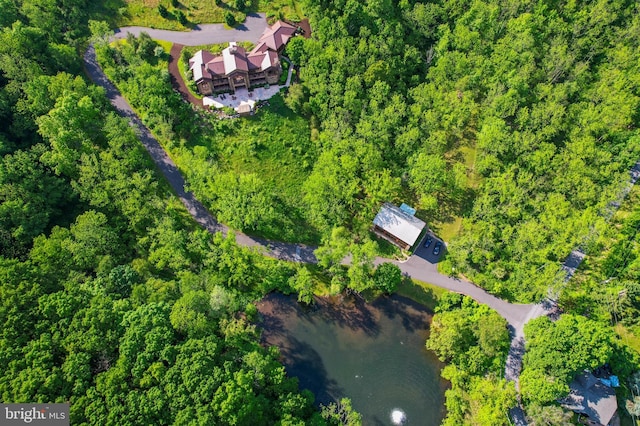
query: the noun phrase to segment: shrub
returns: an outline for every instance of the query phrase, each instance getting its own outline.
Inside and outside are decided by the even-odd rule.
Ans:
[[[180,10],[179,9],[176,13],[176,16],[178,20],[181,25],[186,26],[188,23],[189,22],[185,14]]]
[[[240,11],[245,11],[245,10],[247,6],[247,2],[244,0],[234,0],[233,3],[232,2],[234,8]]]
[[[164,5],[160,4],[158,6],[158,11],[161,17],[167,19],[169,15],[169,13],[167,9]]]
[[[389,294],[393,293],[402,280],[402,273],[400,269],[397,265],[390,263],[381,263],[376,270],[374,274],[374,280],[377,287],[381,290]]]
[[[192,53],[189,49],[185,48],[184,47],[181,51],[180,55],[180,59],[183,63],[185,66],[185,68],[188,68],[190,57],[191,59]]]
[[[237,22],[236,21],[235,16],[230,12],[226,12],[225,15],[224,20],[225,18],[225,23],[230,27],[231,27],[235,26]]]

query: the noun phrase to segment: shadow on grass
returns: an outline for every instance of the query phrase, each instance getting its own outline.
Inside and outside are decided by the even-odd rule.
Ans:
[[[429,288],[429,285],[425,284],[421,285],[413,282],[411,279],[405,278],[395,292],[401,296],[408,298],[428,308],[430,312],[434,312],[436,307],[437,307],[441,296],[445,291],[441,289]]]
[[[122,17],[126,18],[130,16],[126,7],[127,5],[125,0],[112,0],[108,2],[101,2],[99,1],[87,3],[87,11],[91,18],[89,19],[98,20],[102,20],[108,23],[111,28],[115,28]]]

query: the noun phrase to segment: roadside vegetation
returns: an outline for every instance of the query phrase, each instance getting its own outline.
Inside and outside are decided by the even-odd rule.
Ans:
[[[241,23],[245,20],[247,14],[259,12],[266,13],[267,17],[273,20],[284,19],[296,22],[304,18],[300,3],[292,0],[279,0],[275,1],[259,0],[217,0],[213,1],[197,0],[124,0],[123,5],[118,11],[116,26],[141,26],[161,29],[176,30],[190,30],[198,24],[215,23],[224,23],[231,27]]]
[[[243,22],[251,7],[251,2],[243,0],[213,1],[194,0],[124,0],[124,6],[119,11],[116,26],[142,26],[161,29],[176,30],[188,30],[200,23],[226,23],[233,19],[233,24]]]
[[[503,378],[505,361],[509,347],[510,340],[506,321],[494,311],[484,305],[479,305],[470,298],[456,293],[448,292],[441,296],[430,327],[430,335],[426,344],[427,348],[434,351],[440,360],[448,364],[442,371],[442,377],[451,382],[451,388],[445,392],[447,411],[447,415],[442,424],[446,426],[471,425],[494,426],[512,425],[507,411],[516,404],[516,392],[513,382],[508,382]]]
[[[413,280],[403,279],[396,289],[396,293],[413,300],[429,308],[432,312],[436,310],[440,300],[448,291],[440,287],[417,280]]]

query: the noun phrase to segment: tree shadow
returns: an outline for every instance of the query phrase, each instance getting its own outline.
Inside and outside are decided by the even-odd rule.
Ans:
[[[303,316],[307,321],[314,322],[308,313],[315,315],[317,307],[304,307],[296,302],[294,296],[286,296],[282,294],[273,293],[265,297],[258,305],[261,314],[262,340],[263,344],[278,347],[281,355],[281,361],[284,365],[288,375],[298,378],[300,388],[310,390],[316,397],[316,404],[327,404],[342,397],[345,392],[334,379],[330,379],[321,356],[310,344],[302,341],[291,334],[287,327],[287,322],[296,322]]]
[[[428,329],[430,314],[426,307],[412,300],[402,296],[394,295],[390,297],[381,297],[375,300],[372,305],[388,318],[393,319],[400,318],[402,325],[406,331],[411,332]]]
[[[281,350],[286,371],[290,375],[298,378],[300,388],[310,390],[316,397],[315,405],[322,404],[326,404],[338,400],[345,394],[345,390],[333,379],[330,379],[320,355],[312,346],[293,337],[290,337],[288,346]]]
[[[347,296],[342,295],[330,298],[317,298],[315,305],[311,306],[308,311],[304,313],[305,319],[311,322],[315,321],[314,316],[318,316],[326,321],[338,324],[340,327],[347,328],[353,331],[361,332],[371,337],[377,336],[380,332],[380,328],[375,316],[374,310],[364,299],[354,296]]]

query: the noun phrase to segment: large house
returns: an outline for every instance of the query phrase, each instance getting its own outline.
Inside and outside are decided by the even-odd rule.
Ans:
[[[282,73],[282,68],[279,55],[282,51],[290,38],[296,33],[296,27],[278,20],[273,26],[267,28],[258,41],[257,45],[249,52],[234,42],[230,42],[228,47],[223,50],[221,55],[214,55],[208,51],[200,50],[189,60],[189,66],[200,94],[209,95],[219,92],[232,92],[239,88],[247,88],[264,84],[277,84]]]

